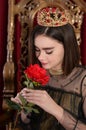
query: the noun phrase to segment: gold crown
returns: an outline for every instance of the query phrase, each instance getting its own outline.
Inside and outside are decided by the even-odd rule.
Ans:
[[[61,26],[71,22],[71,18],[69,12],[66,10],[59,8],[55,7],[49,8],[51,7],[46,7],[38,11],[37,16],[37,22],[39,25],[53,27]]]

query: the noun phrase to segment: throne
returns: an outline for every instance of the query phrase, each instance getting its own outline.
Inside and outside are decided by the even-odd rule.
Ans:
[[[31,64],[33,58],[31,52],[31,46],[29,46],[29,37],[32,30],[36,24],[36,14],[38,11],[39,10],[46,7],[58,7],[58,6],[62,8],[70,11],[71,16],[72,20],[72,24],[75,30],[76,35],[78,43],[79,47],[80,46],[81,40],[80,34],[81,30],[81,26],[84,12],[86,12],[86,2],[83,1],[85,0],[64,0],[66,1],[60,0],[20,0],[20,2],[16,3],[15,4],[15,0],[9,0],[8,3],[9,8],[8,13],[8,35],[7,54],[7,60],[4,66],[3,73],[4,86],[3,93],[3,109],[5,109],[5,111],[9,111],[9,113],[7,116],[7,118],[4,118],[3,122],[7,122],[6,123],[8,126],[8,130],[9,130],[9,126],[11,123],[11,115],[9,121],[7,121],[10,113],[9,107],[6,104],[5,99],[13,97],[18,91],[22,89],[23,85],[24,76],[23,72],[27,65]],[[15,50],[16,42],[20,47],[19,53],[20,51],[20,53],[18,61],[13,60],[16,59],[14,56]],[[20,41],[15,40],[16,34],[18,34],[18,32],[16,32],[16,27],[19,23],[19,29]],[[19,76],[19,81],[17,81],[18,79],[18,74]],[[16,70],[21,69],[18,71]],[[20,68],[17,67],[20,66]],[[16,81],[17,83],[17,84],[15,83]],[[20,75],[19,73],[20,71]],[[30,57],[32,58],[29,58]]]

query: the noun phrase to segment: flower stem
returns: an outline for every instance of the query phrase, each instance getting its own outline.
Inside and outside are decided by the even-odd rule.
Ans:
[[[17,112],[14,123],[13,130],[15,130],[17,124],[18,118],[20,114],[20,111],[17,111]]]

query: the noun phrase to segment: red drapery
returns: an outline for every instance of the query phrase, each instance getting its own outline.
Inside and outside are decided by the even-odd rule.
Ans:
[[[81,28],[81,42],[80,46],[81,52],[81,60],[83,65],[86,65],[86,12],[84,15],[83,22]]]
[[[2,72],[4,64],[6,60],[6,52],[7,38],[7,23],[8,19],[7,21],[8,17],[8,0],[0,0],[0,114],[2,111],[2,98],[3,92],[2,94],[4,84],[3,83],[3,70]]]
[[[86,49],[85,51],[86,47],[86,11],[83,18],[83,22],[81,28],[81,42],[80,46],[81,56],[81,60],[82,64],[86,66]],[[85,1],[86,3],[86,0],[84,0]]]

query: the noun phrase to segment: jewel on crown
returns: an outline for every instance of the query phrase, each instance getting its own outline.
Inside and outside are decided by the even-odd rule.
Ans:
[[[52,7],[46,7],[38,11],[37,16],[37,23],[40,25],[44,26],[55,27],[64,25],[68,23],[70,23],[71,20],[70,15],[68,11],[60,8],[54,7],[50,8]]]

